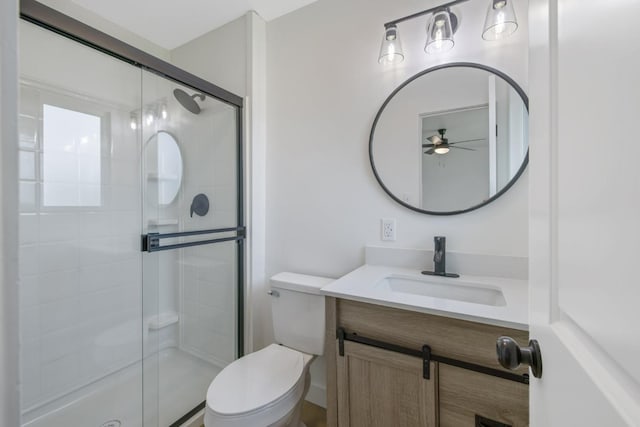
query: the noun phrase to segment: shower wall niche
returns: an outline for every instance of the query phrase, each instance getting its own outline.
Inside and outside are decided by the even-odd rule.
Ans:
[[[204,88],[187,87],[154,71],[146,70],[22,20],[20,31],[21,80],[19,137],[20,163],[20,364],[22,425],[30,427],[84,425],[100,426],[114,420],[124,426],[169,427],[203,403],[207,386],[218,372],[241,354],[242,251],[241,158],[239,126],[241,103],[222,102]],[[204,99],[194,98],[201,110],[197,115],[187,109],[173,96],[176,88],[189,94],[202,93]],[[196,194],[206,194],[211,207],[205,216],[190,215],[191,201]],[[144,247],[145,236],[159,244]]]

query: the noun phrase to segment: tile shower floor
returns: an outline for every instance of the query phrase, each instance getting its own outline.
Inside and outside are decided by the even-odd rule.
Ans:
[[[141,363],[137,363],[42,407],[25,414],[23,427],[100,427],[112,420],[119,420],[121,427],[142,427],[142,390]],[[147,389],[152,391],[145,394],[145,405],[147,409],[145,424],[150,425],[168,426],[177,420],[199,403],[204,401],[208,385],[221,369],[199,358],[175,348],[161,350],[156,364],[153,360],[145,364],[144,381]]]

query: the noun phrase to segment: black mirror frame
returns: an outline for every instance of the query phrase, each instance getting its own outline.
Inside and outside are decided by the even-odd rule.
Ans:
[[[373,140],[377,124],[387,105],[396,94],[411,82],[424,75],[437,70],[449,68],[473,68],[487,71],[505,80],[519,95],[524,103],[528,114],[529,112],[529,103],[527,95],[524,91],[514,80],[504,73],[496,69],[482,64],[463,62],[454,62],[431,67],[416,74],[405,81],[392,92],[383,103],[374,119],[371,130],[369,140],[369,158],[373,173],[376,179],[384,191],[395,201],[401,205],[414,211],[431,215],[453,215],[460,214],[472,211],[482,207],[492,202],[501,196],[512,187],[522,174],[528,165],[529,153],[528,147],[527,152],[520,167],[517,172],[505,186],[493,196],[483,202],[466,209],[451,211],[431,211],[418,208],[403,201],[397,197],[386,187],[378,173],[375,164],[373,156]]]

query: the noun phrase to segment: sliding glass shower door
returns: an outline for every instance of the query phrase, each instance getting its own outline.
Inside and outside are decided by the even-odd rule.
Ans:
[[[210,382],[222,368],[237,358],[239,339],[238,284],[239,242],[244,234],[239,221],[239,186],[238,113],[236,108],[189,88],[148,72],[142,72],[143,104],[140,110],[132,113],[135,118],[143,121],[143,244],[145,251],[143,258],[143,317],[147,327],[145,346],[144,388],[146,425],[169,426],[196,408],[201,408]]]
[[[20,61],[21,77],[19,138],[20,162],[19,190],[20,194],[20,374],[22,427],[170,427],[185,421],[205,400],[207,387],[219,371],[242,353],[242,270],[244,230],[242,226],[240,109],[190,87],[89,47],[23,20],[20,29]]]
[[[20,360],[22,425],[30,427],[101,426],[115,420],[124,425],[142,425],[142,257],[139,247],[141,208],[141,147],[139,135],[129,128],[129,112],[142,103],[139,69],[23,21],[20,28],[20,68],[21,72],[19,124],[20,264]]]

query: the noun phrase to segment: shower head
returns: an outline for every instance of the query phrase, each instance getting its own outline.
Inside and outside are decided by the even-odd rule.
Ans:
[[[197,93],[193,95],[190,95],[181,89],[174,89],[173,93],[178,102],[187,110],[194,114],[198,114],[202,111],[200,107],[195,100],[196,97],[203,101],[205,100],[205,95]]]

